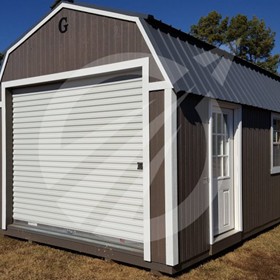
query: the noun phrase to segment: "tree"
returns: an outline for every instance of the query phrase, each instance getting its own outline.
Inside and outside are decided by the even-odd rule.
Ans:
[[[219,47],[224,47],[230,51],[233,54],[249,61],[272,72],[277,73],[277,70],[280,64],[280,55],[278,54],[273,55],[272,52],[275,46],[275,33],[270,28],[266,26],[265,22],[255,17],[248,19],[247,16],[239,14],[231,19],[228,17],[223,18],[222,15],[215,11],[209,13],[206,17],[201,17],[196,25],[192,25],[190,32],[192,35],[213,45]]]

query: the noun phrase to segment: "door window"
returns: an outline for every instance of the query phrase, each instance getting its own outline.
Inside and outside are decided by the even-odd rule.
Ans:
[[[213,178],[222,178],[230,176],[229,171],[229,124],[228,115],[224,113],[220,113],[214,112],[212,115],[212,149],[213,171]]]

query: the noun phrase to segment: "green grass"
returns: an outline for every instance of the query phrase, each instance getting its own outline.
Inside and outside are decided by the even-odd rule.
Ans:
[[[5,237],[0,236],[0,280],[7,280],[21,279],[28,280],[51,280],[55,279],[64,280],[80,279],[84,280],[103,279],[163,279],[171,279],[170,277],[164,276],[160,277],[152,274],[144,270],[124,265],[66,251]],[[176,277],[180,280],[190,279],[194,280],[199,279],[270,279],[280,279],[280,225],[272,230],[261,235],[245,243],[240,247],[233,251],[223,256],[203,264]]]

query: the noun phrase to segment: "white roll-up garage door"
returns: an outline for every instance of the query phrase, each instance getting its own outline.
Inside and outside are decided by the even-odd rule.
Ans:
[[[14,220],[26,222],[31,225],[44,225],[128,240],[139,242],[143,242],[143,172],[141,168],[143,144],[142,133],[143,126],[142,119],[142,86],[141,78],[106,84],[61,90],[13,95],[13,179],[14,203],[13,216]]]

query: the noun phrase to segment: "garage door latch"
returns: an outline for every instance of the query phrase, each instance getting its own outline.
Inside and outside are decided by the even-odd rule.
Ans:
[[[137,162],[137,170],[143,170],[143,162]]]

